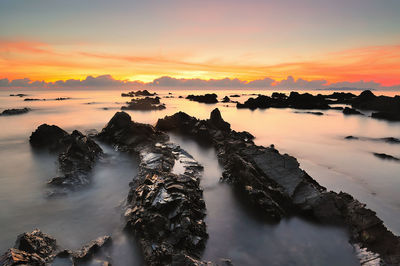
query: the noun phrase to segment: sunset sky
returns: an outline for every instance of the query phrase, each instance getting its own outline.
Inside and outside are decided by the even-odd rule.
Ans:
[[[247,0],[182,1],[160,0],[135,1],[121,0],[111,1],[95,0],[0,0],[0,78],[9,81],[26,78],[32,81],[54,82],[58,80],[78,79],[83,80],[88,76],[110,75],[109,79],[150,82],[164,75],[179,79],[238,79],[246,83],[255,80],[266,80],[273,84],[284,84],[288,76],[307,81],[317,80],[320,84],[358,84],[362,81],[389,87],[398,86],[400,82],[400,0]]]

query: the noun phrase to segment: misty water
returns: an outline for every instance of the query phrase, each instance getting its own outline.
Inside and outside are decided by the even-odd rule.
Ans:
[[[121,90],[91,90],[11,91],[2,90],[0,94],[0,109],[28,107],[33,110],[26,114],[15,116],[0,116],[1,131],[0,136],[0,253],[12,246],[18,234],[38,228],[55,237],[62,247],[75,249],[95,238],[108,234],[113,236],[112,258],[115,265],[139,265],[143,262],[134,240],[122,233],[123,222],[120,206],[126,198],[129,189],[128,185],[137,173],[137,160],[99,142],[107,155],[96,164],[92,174],[92,183],[86,188],[58,198],[46,198],[48,188],[46,182],[57,174],[57,155],[31,149],[28,139],[31,133],[42,123],[55,124],[70,132],[75,129],[85,132],[95,129],[99,131],[129,98],[120,97]],[[400,123],[393,123],[360,116],[344,116],[340,111],[334,110],[323,111],[323,116],[299,113],[292,109],[238,110],[233,103],[203,104],[177,98],[192,93],[201,94],[206,91],[160,90],[161,101],[166,104],[167,109],[160,111],[127,111],[135,121],[153,124],[160,118],[182,110],[199,118],[208,118],[212,109],[218,107],[226,121],[230,122],[233,129],[250,131],[256,138],[255,143],[267,146],[273,144],[282,153],[289,153],[298,159],[302,168],[321,184],[330,190],[348,192],[376,212],[388,228],[396,234],[400,234],[400,195],[397,191],[400,186],[400,163],[382,160],[373,156],[374,151],[400,157],[400,145],[368,140],[344,140],[349,135],[375,138],[392,137],[400,138]],[[205,167],[201,183],[204,193],[207,210],[206,220],[209,237],[203,259],[216,261],[220,258],[230,258],[235,265],[359,265],[345,230],[339,228],[323,226],[295,217],[285,219],[276,225],[263,222],[250,207],[246,206],[231,186],[219,182],[222,170],[218,164],[214,150],[184,137],[171,134],[171,140],[180,145],[195,157]],[[8,96],[15,93],[27,93],[29,98],[43,98],[72,97],[64,101],[48,101],[24,102],[22,98]],[[273,91],[222,90],[217,92],[220,98],[226,95],[260,93],[269,94]],[[162,98],[172,91],[174,98]],[[232,100],[244,101],[249,95]]]

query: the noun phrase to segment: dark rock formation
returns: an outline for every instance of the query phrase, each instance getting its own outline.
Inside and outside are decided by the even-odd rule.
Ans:
[[[168,136],[149,125],[132,122],[130,116],[123,112],[118,111],[97,137],[112,144],[122,150],[137,154],[140,159],[140,167],[138,175],[131,184],[125,215],[127,221],[125,229],[135,235],[142,249],[146,263],[150,265],[203,265],[199,258],[201,253],[204,248],[207,237],[206,226],[203,219],[206,211],[201,189],[199,185],[199,174],[202,168],[189,154],[177,146],[167,142]],[[178,173],[174,169],[174,164],[180,164],[183,171]]]
[[[352,100],[352,107],[363,110],[368,110],[377,111],[372,114],[372,117],[382,119],[393,121],[400,121],[400,96],[391,97],[385,96],[375,96],[370,90],[364,91],[358,96]]]
[[[400,144],[400,139],[392,137],[378,138],[361,137],[351,136],[346,136],[345,139],[352,140],[356,140],[371,141],[375,141],[384,142],[392,144]]]
[[[26,113],[30,111],[32,111],[30,110],[32,109],[24,107],[26,108],[14,109],[7,109],[3,111],[0,115],[4,116],[13,115],[17,115]]]
[[[158,94],[154,93],[151,93],[147,90],[139,90],[137,91],[133,91],[126,93],[121,93],[121,96],[124,97],[129,97],[146,96],[154,96]]]
[[[111,242],[111,238],[108,236],[100,237],[97,239],[84,246],[80,250],[74,251],[66,250],[60,251],[55,239],[37,229],[30,233],[24,233],[18,237],[14,247],[8,250],[5,254],[0,257],[0,265],[6,266],[23,265],[28,265],[43,266],[51,264],[59,258],[68,258],[69,262],[68,265],[78,265],[83,262],[89,261],[100,249]],[[109,265],[107,261],[103,261],[104,265]]]
[[[199,120],[181,112],[158,120],[156,128],[168,131],[176,131],[213,144],[218,153],[218,158],[224,167],[223,180],[233,184],[237,189],[241,190],[247,199],[251,203],[269,218],[278,220],[282,217],[297,214],[305,215],[322,223],[346,226],[350,232],[351,242],[378,254],[384,263],[398,265],[400,261],[400,239],[387,229],[373,211],[367,209],[364,205],[345,193],[328,192],[305,172],[299,168],[299,164],[295,158],[285,154],[281,154],[272,146],[268,148],[255,145],[251,139],[246,137],[244,133],[239,133],[232,130],[220,130],[209,120]]]
[[[31,98],[25,98],[24,101],[46,101],[46,99]]]
[[[351,99],[352,100],[357,96],[352,93],[339,92],[335,92],[333,93],[329,95],[327,95],[323,96],[327,99],[334,99],[335,101],[331,103],[337,103],[346,104],[351,103]]]
[[[62,175],[54,178],[49,181],[49,184],[59,187],[64,188],[62,191],[56,190],[50,194],[66,193],[65,189],[75,189],[86,185],[90,183],[89,174],[93,167],[96,161],[103,153],[102,149],[89,137],[76,130],[71,134],[69,134],[57,126],[50,126],[46,124],[41,124],[36,131],[31,134],[30,141],[31,145],[35,148],[43,148],[52,151],[61,151],[58,157],[59,169]]]
[[[345,107],[343,110],[343,114],[348,115],[363,115],[362,113],[353,108]]]
[[[58,101],[62,101],[72,99],[69,97],[59,97],[54,99],[54,100]]]
[[[243,104],[239,103],[237,104],[237,108],[246,108],[251,109],[264,108],[268,108],[272,107],[277,108],[284,108],[307,109],[329,109],[328,101],[321,95],[314,96],[308,93],[300,94],[297,92],[291,92],[288,98],[285,94],[277,93],[273,93],[273,97],[269,97],[264,95],[260,95],[256,98],[250,98],[245,102]]]
[[[295,113],[310,114],[320,116],[325,114],[321,112],[313,112],[309,111],[303,112],[296,111],[293,113]]]
[[[400,161],[400,159],[391,155],[390,155],[383,153],[374,153],[376,152],[372,153],[377,157],[381,159],[387,160]]]
[[[29,96],[26,94],[11,94],[8,96],[22,97]]]
[[[229,97],[227,96],[225,96],[221,102],[226,103],[231,101]]]
[[[240,97],[240,95],[236,94],[232,95],[229,97],[235,97],[233,98],[237,97]]]
[[[134,99],[133,99],[129,102],[126,103],[129,105],[121,107],[121,110],[161,110],[166,108],[165,105],[160,103],[160,98],[158,97],[153,98],[149,97],[144,98]]]
[[[202,103],[206,103],[210,104],[212,103],[216,103],[218,102],[217,97],[218,97],[217,94],[213,93],[214,94],[196,95],[189,95],[185,98],[192,101],[196,101]]]

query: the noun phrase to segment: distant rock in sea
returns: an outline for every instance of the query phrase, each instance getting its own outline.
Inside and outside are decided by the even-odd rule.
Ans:
[[[4,110],[0,115],[4,116],[15,115],[24,114],[30,111],[31,111],[31,109],[26,107],[24,108],[8,109]]]

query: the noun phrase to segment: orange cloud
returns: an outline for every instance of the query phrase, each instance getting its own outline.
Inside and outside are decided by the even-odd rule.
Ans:
[[[5,77],[11,79],[28,77],[33,80],[41,80],[50,81],[72,79],[81,79],[89,75],[95,75],[110,74],[119,79],[134,79],[139,76],[143,80],[151,77],[168,75],[172,77],[185,78],[219,79],[224,77],[237,78],[247,81],[261,79],[267,76],[276,80],[282,80],[291,75],[309,80],[325,80],[329,83],[344,81],[354,82],[361,80],[378,82],[386,86],[400,84],[400,45],[374,46],[329,53],[322,56],[316,56],[310,60],[277,64],[272,65],[251,63],[251,57],[257,57],[257,61],[263,61],[268,62],[268,54],[250,54],[246,53],[237,55],[209,58],[194,54],[182,54],[179,49],[164,53],[147,55],[135,55],[135,51],[110,47],[101,51],[96,47],[88,45],[82,46],[60,46],[31,41],[12,41],[0,40],[0,73]],[[208,51],[201,51],[205,54],[212,53]],[[235,63],[235,59],[241,61]],[[117,52],[110,53],[109,50]]]

